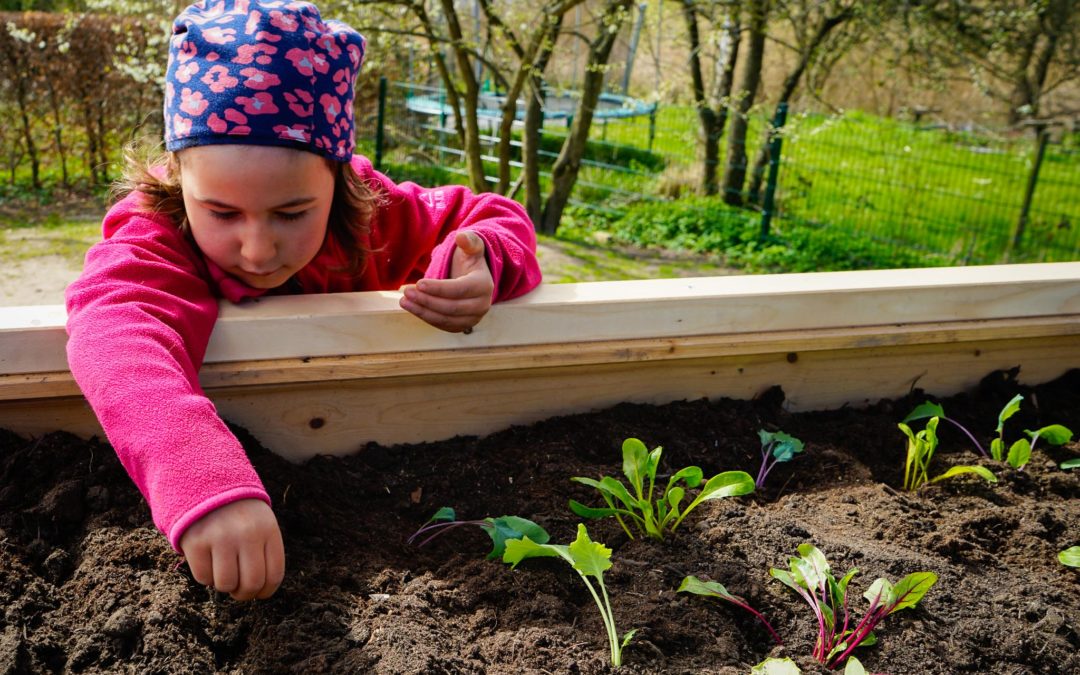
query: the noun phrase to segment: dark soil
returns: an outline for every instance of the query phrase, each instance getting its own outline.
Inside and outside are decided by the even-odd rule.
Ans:
[[[769,655],[793,657],[807,674],[826,672],[810,658],[815,632],[812,615],[796,594],[768,576],[804,542],[814,542],[840,572],[858,566],[853,603],[859,616],[867,605],[861,594],[873,579],[928,569],[941,577],[918,607],[892,615],[877,629],[879,644],[858,651],[868,670],[896,675],[1080,673],[1080,571],[1059,564],[1057,552],[1080,542],[1080,471],[1061,471],[1056,463],[1080,453],[1077,442],[1060,449],[1039,449],[1023,473],[984,459],[1002,479],[995,485],[967,476],[907,493],[900,491],[906,443],[895,425],[924,395],[856,409],[804,414],[785,413],[782,393],[775,389],[756,401],[690,401],[661,406],[628,405],[512,429],[484,438],[388,448],[371,445],[351,458],[318,458],[298,468],[245,441],[272,497],[286,540],[288,575],[280,591],[268,601],[241,604],[199,586],[151,523],[147,509],[107,445],[59,433],[29,440],[0,432],[0,672],[265,673],[603,673],[609,670],[608,650],[598,611],[574,572],[559,560],[528,560],[517,569],[483,559],[490,541],[476,528],[416,548],[404,540],[440,506],[453,506],[462,519],[515,513],[535,520],[551,531],[553,543],[569,543],[579,522],[565,505],[570,498],[597,504],[589,489],[568,479],[573,476],[621,475],[620,442],[631,435],[664,448],[661,473],[695,463],[711,474],[735,468],[755,473],[759,459],[758,428],[782,429],[805,440],[807,453],[773,472],[765,489],[752,496],[705,503],[669,541],[630,540],[613,520],[589,522],[591,536],[613,548],[613,567],[606,576],[619,630],[639,629],[624,655],[626,673],[745,673]],[[999,372],[987,378],[977,392],[944,400],[946,412],[989,439],[1001,407],[1015,392],[1027,395],[1022,409],[1005,427],[1013,439],[1024,429],[1057,422],[1080,431],[1080,370],[1032,391]],[[743,610],[674,591],[687,573],[722,582],[766,615],[786,642],[781,647]],[[979,459],[961,435],[943,424],[935,471]]]

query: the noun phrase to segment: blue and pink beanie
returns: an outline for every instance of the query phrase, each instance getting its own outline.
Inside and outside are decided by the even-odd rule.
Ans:
[[[365,54],[366,40],[346,23],[322,20],[318,7],[306,2],[271,0],[204,0],[188,7],[174,21],[167,72],[164,110],[166,150],[175,151],[199,145],[220,144],[277,145],[307,150],[340,162],[349,162],[355,146],[353,100],[355,83]]]

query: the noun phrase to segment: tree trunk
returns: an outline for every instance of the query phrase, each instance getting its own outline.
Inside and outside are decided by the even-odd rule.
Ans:
[[[558,22],[551,25],[548,32],[542,39],[542,47],[536,57],[534,67],[530,69],[528,84],[528,100],[524,119],[522,160],[526,193],[526,210],[533,223],[541,223],[542,214],[542,198],[540,180],[540,160],[541,138],[544,122],[544,80],[542,76],[548,66],[562,22],[565,11],[559,15]]]
[[[544,207],[541,222],[541,231],[548,234],[555,234],[578,175],[581,161],[584,154],[596,105],[603,88],[606,66],[620,29],[627,19],[633,0],[607,0],[597,38],[590,44],[589,57],[580,100],[576,110],[570,132],[552,169],[552,188]]]
[[[761,73],[765,43],[769,0],[751,0],[749,8],[750,23],[749,50],[742,69],[741,82],[729,133],[727,159],[721,188],[724,201],[729,204],[739,206],[743,204],[743,186],[745,181],[747,165],[746,140],[749,119],[748,115],[761,80]]]
[[[476,192],[483,192],[489,190],[483,165],[478,115],[479,86],[472,65],[472,61],[465,46],[463,32],[452,0],[441,0],[458,67],[458,73],[465,87],[463,101],[464,153],[470,180],[470,187]]]
[[[798,62],[795,67],[785,78],[777,104],[776,109],[782,104],[788,103],[795,92],[804,73],[831,31],[854,15],[850,8],[846,8],[836,15],[823,17],[812,39],[803,49]],[[764,178],[765,170],[770,158],[770,147],[779,130],[772,126],[772,121],[775,117],[775,111],[768,124],[768,129],[753,166],[748,192],[750,204],[760,205],[760,191]]]
[[[704,152],[701,189],[704,194],[713,195],[718,192],[717,169],[719,162],[719,143],[722,137],[727,118],[727,100],[730,95],[740,39],[740,31],[737,21],[726,20],[724,29],[727,33],[728,48],[721,53],[722,69],[716,91],[717,109],[713,108],[708,98],[700,56],[701,46],[696,1],[692,0],[683,0],[683,12],[687,27],[690,45],[690,67],[694,99],[701,125],[704,144]]]

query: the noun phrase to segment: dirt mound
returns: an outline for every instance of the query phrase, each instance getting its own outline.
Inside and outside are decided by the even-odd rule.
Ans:
[[[923,396],[879,403],[867,409],[788,414],[777,391],[757,401],[689,401],[659,407],[631,405],[514,428],[485,438],[388,448],[372,445],[350,459],[317,458],[301,467],[288,464],[239,432],[273,499],[286,541],[289,573],[280,591],[267,602],[237,603],[201,588],[149,520],[149,512],[107,445],[58,433],[31,440],[0,434],[0,672],[501,673],[602,673],[610,670],[603,626],[592,600],[570,567],[556,560],[525,561],[517,570],[482,558],[491,546],[483,533],[469,528],[418,549],[404,540],[440,506],[452,506],[463,519],[516,513],[541,523],[559,544],[572,540],[578,520],[567,507],[568,499],[597,504],[591,489],[568,480],[572,476],[621,475],[620,443],[630,435],[665,448],[661,473],[697,463],[708,475],[735,468],[755,473],[760,460],[757,429],[781,429],[806,441],[806,453],[773,471],[765,489],[752,496],[704,503],[665,543],[628,538],[614,520],[588,522],[590,535],[612,547],[614,567],[605,575],[620,632],[637,628],[620,673],[745,673],[767,656],[790,656],[808,673],[826,672],[810,658],[817,626],[799,597],[767,574],[770,567],[784,567],[800,543],[813,542],[840,571],[860,568],[852,584],[858,617],[866,605],[861,592],[879,575],[895,581],[914,570],[935,571],[940,579],[918,607],[893,615],[876,630],[880,642],[857,652],[868,670],[896,675],[1080,673],[1080,573],[1057,562],[1056,552],[1080,542],[1080,471],[1061,471],[1056,462],[1080,453],[1080,445],[1038,449],[1024,472],[988,462],[1001,481],[992,485],[971,476],[928,486],[913,494],[900,491],[905,443],[895,425]],[[988,439],[1003,404],[1016,392],[1027,395],[1021,411],[1007,426],[1011,434],[1055,422],[1080,431],[1080,371],[1031,391],[999,373],[987,379],[979,391],[943,401],[947,413]],[[781,648],[747,612],[674,591],[687,573],[718,581],[766,615],[786,642]],[[943,424],[936,470],[978,460],[963,435]]]

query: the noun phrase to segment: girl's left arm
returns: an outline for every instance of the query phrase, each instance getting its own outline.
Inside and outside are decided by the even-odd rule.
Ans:
[[[357,166],[361,176],[370,176],[385,197],[372,223],[372,259],[378,267],[385,288],[391,288],[415,282],[421,278],[450,279],[455,256],[461,257],[457,232],[464,231],[474,233],[483,244],[483,255],[493,281],[491,301],[498,302],[525,294],[541,282],[541,273],[536,255],[536,237],[533,225],[522,207],[511,199],[492,193],[475,194],[463,186],[424,188],[412,183],[397,184],[368,166]]]

